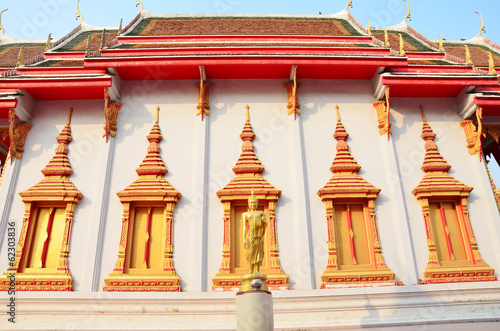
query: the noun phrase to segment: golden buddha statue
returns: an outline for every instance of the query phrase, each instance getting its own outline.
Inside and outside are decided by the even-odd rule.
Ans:
[[[239,291],[247,291],[252,290],[251,281],[259,278],[262,282],[261,290],[268,290],[267,286],[265,283],[268,277],[260,273],[260,267],[262,263],[264,255],[264,237],[267,224],[265,213],[257,210],[258,201],[252,188],[251,194],[248,200],[248,212],[242,214],[243,230],[243,240],[246,251],[246,258],[250,265],[250,273],[241,277],[242,283]]]

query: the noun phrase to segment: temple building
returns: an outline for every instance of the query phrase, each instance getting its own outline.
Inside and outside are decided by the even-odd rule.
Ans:
[[[391,27],[364,27],[349,12],[349,6],[333,15],[167,15],[150,13],[142,8],[128,25],[110,29],[92,27],[84,21],[60,40],[23,41],[0,35],[0,302],[4,308],[15,300],[15,325],[8,321],[8,314],[0,319],[1,329],[116,329],[229,330],[236,329],[235,294],[250,266],[245,257],[244,215],[252,191],[267,219],[262,269],[274,299],[274,326],[280,330],[318,330],[378,327],[445,329],[480,329],[500,327],[500,193],[487,166],[500,162],[500,46],[483,36],[484,23],[476,37],[466,41],[428,40],[408,25],[409,11],[402,23]]]

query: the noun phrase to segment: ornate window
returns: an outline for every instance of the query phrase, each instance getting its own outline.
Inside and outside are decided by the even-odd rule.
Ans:
[[[361,168],[351,155],[347,141],[348,135],[341,123],[337,105],[337,124],[334,137],[337,141],[337,153],[330,169],[334,174],[327,183],[318,193],[325,205],[327,222],[329,255],[327,267],[322,276],[322,288],[331,288],[344,284],[361,283],[395,284],[395,275],[386,265],[382,256],[380,240],[378,234],[375,211],[375,202],[380,190],[367,182],[358,174]]]
[[[266,283],[271,290],[283,289],[290,289],[288,277],[281,268],[279,259],[276,232],[276,218],[275,213],[276,203],[282,192],[269,183],[262,175],[264,169],[254,152],[253,140],[255,136],[249,118],[247,105],[247,113],[246,122],[240,136],[243,141],[242,152],[233,170],[236,175],[224,188],[216,193],[223,204],[224,214],[224,232],[222,262],[219,272],[213,279],[213,289],[220,291],[238,290],[241,283],[240,277],[249,272],[250,266],[245,256],[245,249],[243,245],[243,227],[242,214],[247,211],[247,205],[252,189],[259,202],[257,209],[265,212],[268,225],[265,235],[264,247],[265,253],[260,271],[268,277]]]
[[[167,170],[161,158],[159,143],[163,140],[158,123],[158,116],[159,108],[157,108],[156,120],[150,133],[147,137],[149,142],[148,153],[137,170],[139,178],[125,189],[117,193],[123,206],[122,228],[117,261],[114,269],[105,280],[104,291],[166,291],[173,292],[181,291],[180,280],[174,269],[172,236],[173,232],[173,213],[176,204],[181,195],[164,177]]]
[[[421,106],[423,122],[422,137],[425,142],[426,153],[422,168],[425,173],[424,177],[412,192],[420,202],[425,223],[429,253],[429,259],[424,274],[426,283],[439,283],[481,281],[493,281],[497,279],[492,268],[484,262],[479,252],[476,239],[474,235],[467,207],[467,199],[473,188],[465,185],[451,176],[448,172],[451,167],[443,158],[438,151],[434,139],[436,135],[427,123]]]
[[[55,151],[55,155],[42,171],[45,176],[43,180],[28,190],[19,193],[25,205],[25,213],[22,227],[16,251],[15,261],[4,275],[0,279],[0,290],[8,290],[10,281],[6,276],[12,272],[16,272],[16,290],[45,291],[73,291],[73,279],[68,268],[68,258],[73,214],[76,206],[83,196],[74,186],[68,177],[73,173],[67,156],[68,150],[68,144],[72,141],[70,123],[72,108],[67,123],[57,138],[59,144]]]

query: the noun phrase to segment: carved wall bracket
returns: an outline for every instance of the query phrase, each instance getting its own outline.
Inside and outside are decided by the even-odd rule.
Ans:
[[[10,266],[7,272],[0,277],[0,290],[9,290],[10,279],[6,277],[12,273],[16,273],[16,291],[73,291],[73,279],[68,268],[68,260],[71,230],[75,208],[83,196],[75,187],[68,177],[73,173],[68,158],[68,144],[72,141],[70,124],[72,108],[67,123],[57,138],[59,144],[55,151],[55,155],[42,171],[45,177],[42,181],[29,189],[19,193],[25,205],[25,212],[21,231],[16,250],[15,260]]]
[[[373,105],[377,112],[378,123],[379,133],[381,135],[386,134],[388,141],[392,133],[390,121],[389,117],[390,115],[390,88],[386,87],[383,100],[374,101]]]
[[[326,269],[323,274],[321,288],[330,288],[345,284],[359,283],[386,284],[396,285],[395,275],[387,266],[384,261],[378,231],[375,210],[375,202],[380,190],[369,183],[358,174],[361,168],[354,159],[349,151],[349,147],[346,141],[349,136],[340,120],[338,105],[337,110],[337,122],[334,137],[337,141],[337,153],[330,169],[333,175],[324,187],[319,190],[318,194],[324,203],[326,211],[328,242],[328,260]]]
[[[266,283],[271,290],[290,289],[289,278],[283,271],[279,261],[275,210],[277,201],[282,193],[261,176],[264,169],[254,152],[255,148],[253,142],[255,135],[249,120],[248,105],[247,106],[247,115],[245,124],[240,137],[243,141],[242,152],[232,171],[237,175],[223,189],[217,192],[223,206],[224,213],[223,218],[224,235],[223,239],[222,260],[220,270],[213,279],[213,291],[237,291],[241,283],[240,277],[248,272],[250,268],[242,252],[244,252],[243,246],[241,214],[247,210],[247,202],[252,189],[259,202],[258,210],[265,211],[268,222],[268,226],[265,236],[265,252],[261,272],[268,276]]]
[[[292,68],[291,81],[284,85],[287,91],[288,97],[287,107],[288,111],[288,115],[294,114],[294,119],[296,119],[296,116],[301,114],[300,111],[300,105],[298,99],[298,92],[297,94],[298,86],[296,81],[297,73],[297,66],[293,66]]]
[[[442,283],[480,281],[493,281],[497,279],[492,268],[484,262],[480,254],[469,216],[467,199],[473,188],[462,183],[451,176],[448,172],[451,167],[438,152],[434,139],[436,135],[432,130],[426,120],[421,106],[423,125],[421,138],[425,141],[425,148],[426,152],[422,168],[425,173],[424,177],[412,192],[419,201],[421,206],[426,230],[429,253],[428,263],[424,275],[427,283]]]
[[[116,135],[117,125],[117,121],[118,113],[122,106],[122,104],[111,100],[110,99],[108,88],[104,88],[104,99],[105,103],[104,108],[105,121],[103,137],[105,137],[108,143],[108,136],[115,137]]]
[[[209,116],[210,111],[209,98],[209,90],[211,85],[205,82],[206,79],[205,74],[204,67],[200,65],[199,69],[200,73],[200,83],[196,86],[198,90],[198,102],[196,107],[197,111],[196,116],[201,115],[201,119],[203,122],[204,115]]]
[[[477,154],[480,161],[481,161],[481,154],[482,150],[481,137],[485,137],[482,126],[482,108],[477,106],[476,112],[476,116],[478,125],[477,130],[472,120],[464,120],[460,122],[465,134],[467,142],[467,147],[469,150],[469,154],[472,155]]]
[[[9,109],[9,135],[10,139],[9,152],[11,164],[12,164],[13,158],[21,159],[24,151],[24,146],[27,134],[33,125],[23,122],[15,126],[15,119],[16,117],[14,109]]]
[[[149,143],[146,156],[136,171],[139,176],[134,182],[122,191],[117,193],[123,206],[122,226],[117,260],[114,269],[105,280],[104,291],[122,292],[131,291],[177,292],[181,291],[180,280],[175,270],[173,262],[173,217],[175,205],[182,195],[163,177],[168,172],[160,155],[160,148],[159,144],[163,139],[158,123],[159,107],[157,107],[156,118],[150,133],[147,137]]]

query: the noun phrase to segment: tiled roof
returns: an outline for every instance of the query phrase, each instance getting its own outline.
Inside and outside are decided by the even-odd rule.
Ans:
[[[52,51],[56,52],[79,51],[85,51],[87,44],[87,40],[90,35],[91,39],[91,50],[99,49],[101,42],[102,35],[103,29],[98,30],[84,31],[78,34],[73,38],[71,39],[65,44],[61,46],[53,48]],[[106,43],[110,42],[117,36],[118,29],[106,31]]]
[[[444,46],[446,53],[456,56],[465,60],[466,54],[465,45],[467,45],[469,49],[471,56],[472,63],[476,66],[489,66],[489,56],[488,52],[491,52],[496,67],[500,67],[500,51],[495,51],[484,45],[469,43],[459,43],[445,42]]]
[[[357,44],[353,43],[294,43],[278,42],[280,43],[254,42],[249,43],[243,42],[234,42],[229,43],[219,42],[214,42],[212,43],[157,43],[135,44],[120,44],[112,48],[125,49],[139,49],[162,48],[173,48],[196,47],[249,47],[253,46],[266,47],[280,46],[309,47],[374,47],[374,44],[361,43]]]
[[[15,67],[17,63],[19,52],[21,47],[23,47],[23,60],[28,60],[37,56],[43,53],[45,48],[45,44],[39,43],[9,43],[11,44],[0,45],[0,67]]]
[[[75,59],[72,59],[68,60],[50,60],[39,62],[31,66],[34,67],[83,67],[84,65],[84,61],[83,59],[79,60]]]
[[[157,36],[162,35],[236,35],[240,34],[245,35],[323,35],[346,36],[357,36],[361,35],[353,25],[344,19],[327,17],[323,18],[267,17],[193,17],[154,17],[142,19],[127,35]]]
[[[390,46],[393,50],[399,51],[400,47],[400,39],[399,34],[401,34],[403,38],[404,47],[405,51],[425,51],[427,52],[432,51],[436,51],[435,49],[431,48],[420,41],[410,34],[406,32],[402,31],[388,30],[388,34]],[[372,29],[372,33],[374,37],[384,42],[385,38],[384,34],[384,30],[378,30]]]

